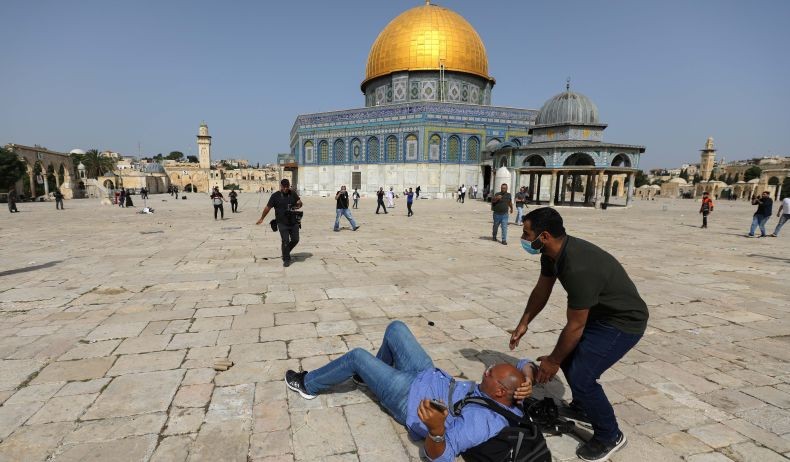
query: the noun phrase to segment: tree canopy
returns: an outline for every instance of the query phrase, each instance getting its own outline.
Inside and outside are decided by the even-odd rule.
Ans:
[[[188,155],[187,158],[188,162],[193,163],[199,163],[199,161],[198,157],[193,155]]]
[[[637,188],[648,183],[648,181],[647,177],[644,173],[644,172],[640,170],[636,172],[635,179],[635,183],[634,187]]]
[[[14,184],[25,176],[26,172],[26,165],[16,154],[1,147],[0,148],[0,189],[4,192],[14,186]]]
[[[182,160],[184,158],[184,154],[182,152],[178,151],[171,151],[165,158],[169,160],[173,160],[178,161]]]
[[[116,169],[116,160],[110,157],[101,156],[97,149],[92,149],[83,154],[69,154],[75,167],[79,165],[80,161],[85,167],[85,171],[87,178],[97,178]]]
[[[753,165],[746,170],[744,174],[744,181],[748,182],[749,181],[755,178],[759,178],[762,172],[762,170],[759,166]]]

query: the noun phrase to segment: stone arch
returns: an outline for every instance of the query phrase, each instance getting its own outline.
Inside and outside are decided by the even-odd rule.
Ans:
[[[499,167],[508,167],[508,160],[507,156],[503,156],[502,158],[501,156],[499,163]]]
[[[578,152],[574,153],[566,158],[563,164],[565,166],[594,166],[595,162],[593,158],[589,154],[585,153]]]
[[[459,136],[453,135],[448,139],[447,150],[447,162],[457,162],[460,160],[461,148],[461,142]]]
[[[611,194],[613,196],[617,196],[619,192],[619,189],[620,185],[618,180],[616,180],[612,183],[612,187]]]
[[[197,192],[197,189],[190,183],[188,183],[188,184],[184,186],[184,192]]]
[[[479,138],[475,136],[471,136],[467,141],[466,152],[466,160],[471,162],[475,162],[479,161],[480,157],[480,142]]]
[[[310,164],[315,162],[314,143],[310,140],[304,141],[303,151],[305,163]]]
[[[428,151],[426,152],[424,160],[438,161],[441,156],[441,145],[442,141],[441,136],[437,133],[435,133],[430,136],[428,145]]]
[[[404,160],[410,161],[414,161],[418,160],[418,136],[414,133],[409,133],[404,140],[403,151],[403,156]]]
[[[351,154],[350,159],[354,162],[358,162],[362,160],[362,150],[361,141],[357,138],[353,138],[351,142]]]
[[[336,139],[333,145],[333,154],[335,163],[344,163],[346,159],[345,152],[345,141],[342,139]]]
[[[386,140],[386,145],[385,153],[387,162],[397,162],[398,158],[398,144],[397,137],[391,134]]]
[[[486,143],[486,149],[489,151],[493,151],[502,143],[501,139],[497,138],[490,138]]]
[[[512,143],[516,146],[518,147],[522,146],[521,140],[517,138],[513,138],[509,141]]]
[[[103,186],[107,189],[110,190],[115,189],[115,185],[113,181],[109,179],[108,179],[103,182]]]
[[[537,154],[533,154],[524,159],[523,166],[541,167],[545,167],[546,163],[545,159],[541,156]]]
[[[374,137],[370,137],[367,142],[367,161],[369,162],[376,163],[380,162],[380,144],[378,138]]]
[[[782,182],[780,180],[777,176],[773,176],[768,179],[768,185],[770,186],[774,186],[774,200],[778,199],[780,195],[780,191],[782,186]]]
[[[319,144],[318,149],[319,163],[324,165],[329,163],[329,154],[328,143],[326,140],[322,140]]]
[[[624,153],[618,153],[613,159],[610,166],[621,167],[625,167],[630,168],[632,165],[630,157]]]

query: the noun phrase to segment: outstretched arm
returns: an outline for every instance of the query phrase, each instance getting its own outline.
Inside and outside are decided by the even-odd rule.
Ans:
[[[267,205],[264,209],[260,219],[256,222],[256,225],[260,225],[264,220],[266,216],[269,212],[271,209],[271,207]]]
[[[561,333],[553,352],[549,355],[538,358],[541,362],[538,373],[537,378],[538,383],[545,383],[551,380],[557,372],[562,362],[573,352],[580,340],[586,324],[589,312],[589,309],[574,309],[568,308],[567,313],[567,322]]]

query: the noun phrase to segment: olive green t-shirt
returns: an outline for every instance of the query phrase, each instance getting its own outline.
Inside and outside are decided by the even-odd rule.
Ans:
[[[509,211],[509,207],[512,200],[512,197],[510,193],[503,193],[500,191],[495,194],[495,196],[502,196],[502,199],[492,205],[492,209],[494,213],[499,214],[507,214]]]
[[[541,274],[548,277],[557,277],[568,294],[568,309],[590,309],[587,323],[599,320],[628,333],[639,334],[644,333],[649,315],[647,305],[640,296],[634,284],[620,263],[610,254],[593,244],[568,235],[556,263],[544,254],[541,258]]]

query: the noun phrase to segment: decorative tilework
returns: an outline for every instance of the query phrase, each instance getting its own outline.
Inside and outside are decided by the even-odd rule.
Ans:
[[[450,81],[448,88],[447,100],[456,102],[460,100],[461,95],[460,84],[458,81]]]
[[[351,159],[352,162],[357,163],[362,160],[362,156],[361,143],[359,139],[356,138],[352,140],[351,145],[352,158]]]
[[[470,102],[474,103],[475,104],[482,104],[482,102],[480,99],[480,91],[478,87],[473,85],[470,85]]]
[[[387,86],[383,85],[376,88],[375,97],[376,106],[377,105],[381,105],[386,103],[386,87]]]
[[[460,140],[457,136],[453,135],[448,139],[447,158],[447,162],[458,162],[460,158],[461,146]]]
[[[473,136],[467,140],[466,150],[467,154],[466,157],[466,161],[474,163],[478,162],[480,158],[480,142],[478,138]]]
[[[394,136],[388,136],[386,143],[386,162],[398,162],[398,139]]]
[[[368,139],[367,146],[368,162],[372,163],[376,163],[380,162],[380,144],[377,138],[373,137]]]
[[[339,139],[334,142],[333,149],[334,158],[336,163],[343,163],[346,161],[345,156],[345,142],[341,139]]]
[[[425,100],[434,101],[437,99],[437,81],[421,81],[421,99]]]
[[[416,161],[418,158],[418,140],[417,136],[413,134],[409,134],[405,140],[405,159],[408,161]]]
[[[328,145],[327,141],[324,140],[319,143],[319,162],[322,164],[328,164],[329,162],[329,154]]]
[[[429,145],[428,156],[427,160],[434,161],[440,161],[441,145],[441,137],[437,134],[433,134],[430,138]]]

